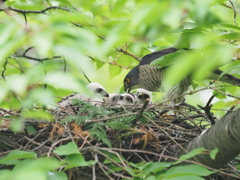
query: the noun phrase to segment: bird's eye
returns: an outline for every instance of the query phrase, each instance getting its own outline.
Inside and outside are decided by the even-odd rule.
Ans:
[[[132,99],[130,97],[126,97],[126,101],[131,102],[132,102]]]
[[[130,83],[130,79],[129,78],[125,78],[125,83]]]
[[[101,88],[97,88],[96,91],[97,93],[101,93],[102,91],[102,89]]]

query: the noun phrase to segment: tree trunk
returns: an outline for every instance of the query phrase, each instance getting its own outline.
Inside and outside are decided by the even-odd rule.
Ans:
[[[240,109],[237,110],[232,112],[227,113],[224,117],[222,117],[220,121],[213,126],[204,133],[199,136],[195,138],[187,144],[186,144],[184,148],[189,152],[194,149],[198,148],[203,147],[208,150],[218,149],[218,153],[217,154],[215,160],[211,159],[209,155],[210,154],[205,154],[197,155],[196,158],[199,162],[207,166],[218,169],[221,168],[234,158],[240,153]],[[186,154],[186,152],[179,150],[176,154],[177,158],[184,154]]]

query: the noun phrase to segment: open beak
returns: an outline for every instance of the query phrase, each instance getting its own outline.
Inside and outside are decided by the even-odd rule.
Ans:
[[[132,90],[131,89],[125,86],[124,87],[124,91],[128,93]]]

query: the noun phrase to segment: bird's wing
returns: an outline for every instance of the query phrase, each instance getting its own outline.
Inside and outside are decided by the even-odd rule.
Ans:
[[[175,47],[172,47],[168,48],[154,52],[143,57],[142,60],[141,60],[139,65],[142,65],[149,64],[153,61],[158,58],[166,55],[177,51],[179,49],[173,48]]]

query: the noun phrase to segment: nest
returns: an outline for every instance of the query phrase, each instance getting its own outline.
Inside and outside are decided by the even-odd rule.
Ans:
[[[71,142],[75,142],[86,160],[94,160],[98,162],[92,167],[80,167],[71,169],[67,172],[72,179],[79,179],[80,176],[84,179],[93,179],[97,174],[97,179],[120,179],[125,178],[129,180],[130,176],[124,168],[126,164],[125,160],[135,164],[143,162],[159,162],[176,161],[179,159],[174,156],[179,148],[201,134],[201,132],[214,123],[214,118],[210,111],[210,103],[203,107],[195,107],[188,104],[184,103],[176,107],[171,107],[161,104],[149,104],[147,100],[142,106],[111,106],[107,104],[97,105],[92,105],[88,103],[78,102],[71,106],[48,111],[54,114],[55,120],[50,122],[43,119],[31,119],[25,120],[24,130],[20,133],[14,133],[7,128],[9,118],[4,122],[1,128],[6,130],[0,131],[0,151],[0,158],[4,157],[8,153],[12,150],[17,150],[33,151],[37,153],[39,157],[46,156],[48,157],[53,156],[59,159],[63,158],[56,155],[53,150],[60,146]],[[226,179],[232,173],[237,170],[228,167],[214,175],[216,179]],[[1,109],[2,116],[7,115],[21,116],[21,112],[9,111]],[[103,162],[109,160],[114,166],[122,168],[120,171],[113,171]],[[112,155],[119,157],[120,162],[116,162]],[[11,167],[0,165],[1,169]],[[31,128],[35,131],[30,131]]]

